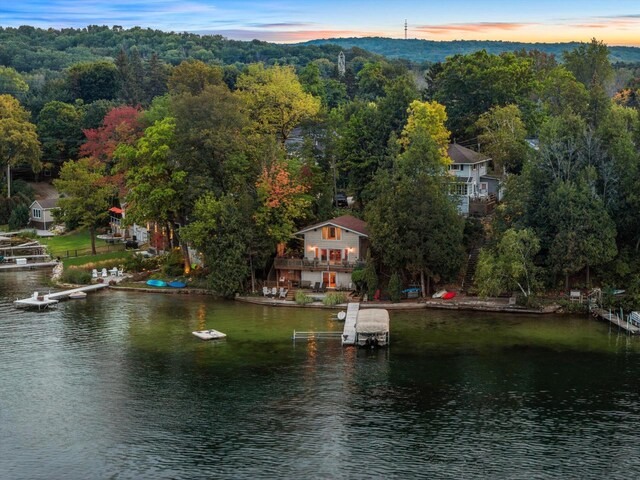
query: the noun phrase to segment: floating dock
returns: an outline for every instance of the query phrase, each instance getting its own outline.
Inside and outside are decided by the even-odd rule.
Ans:
[[[72,294],[82,292],[88,292],[108,288],[108,284],[102,283],[104,284],[95,284],[57,292],[40,295],[36,292],[32,297],[15,301],[14,304],[17,308],[30,308],[45,309],[57,303],[61,300],[66,299]]]
[[[629,321],[624,319],[624,316],[619,316],[611,311],[610,311],[597,307],[591,308],[591,312],[595,317],[603,319],[610,322],[613,325],[615,325],[631,334],[640,334],[640,327]]]

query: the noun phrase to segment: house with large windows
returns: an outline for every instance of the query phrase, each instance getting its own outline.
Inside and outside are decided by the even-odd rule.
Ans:
[[[448,171],[452,175],[451,194],[457,199],[459,212],[464,215],[482,215],[490,213],[499,197],[499,178],[488,174],[488,169],[491,158],[455,143],[448,146],[448,155],[451,160]]]
[[[288,258],[284,255],[276,257],[274,265],[278,279],[281,284],[295,286],[313,286],[319,284],[328,289],[353,289],[351,274],[355,268],[363,266],[369,244],[367,226],[365,222],[350,215],[345,215],[309,226],[295,233],[303,238],[303,253],[302,258]]]

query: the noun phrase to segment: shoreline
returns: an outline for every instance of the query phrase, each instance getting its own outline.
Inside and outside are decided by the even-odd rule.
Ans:
[[[423,302],[402,302],[398,303],[384,302],[360,302],[360,309],[375,308],[382,308],[390,310],[416,310],[433,309],[450,310],[496,312],[500,313],[543,314],[561,313],[561,305],[553,304],[541,309],[533,309],[503,304],[495,302],[478,300],[460,301],[449,302],[428,300]],[[236,296],[234,300],[244,303],[276,307],[288,307],[325,309],[336,310],[342,310],[346,308],[347,304],[340,304],[332,306],[325,305],[320,302],[315,302],[304,305],[300,305],[291,300],[275,300],[262,297]]]

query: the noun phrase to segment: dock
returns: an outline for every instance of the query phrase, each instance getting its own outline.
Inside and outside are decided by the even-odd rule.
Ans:
[[[629,321],[624,319],[624,316],[620,316],[612,312],[598,307],[593,307],[595,308],[591,308],[591,312],[595,317],[600,318],[607,321],[621,329],[626,331],[631,334],[640,334],[640,327]]]
[[[15,301],[13,305],[17,308],[29,308],[46,309],[53,305],[57,304],[60,300],[67,299],[71,294],[81,292],[87,292],[99,290],[104,288],[108,288],[108,284],[103,283],[101,284],[94,284],[63,291],[40,295],[36,292],[33,296],[25,299],[20,299]]]
[[[358,315],[360,308],[360,303],[349,303],[348,305],[342,337],[342,345],[356,345],[356,326]]]

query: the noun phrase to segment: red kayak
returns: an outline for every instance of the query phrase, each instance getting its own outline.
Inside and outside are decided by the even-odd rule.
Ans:
[[[443,294],[441,298],[446,300],[454,298],[456,296],[456,292],[448,292],[444,294]]]

